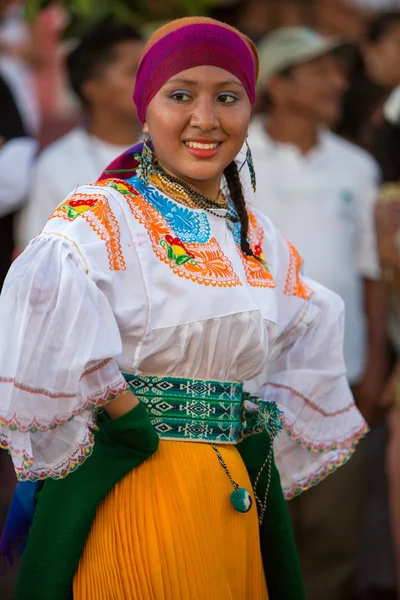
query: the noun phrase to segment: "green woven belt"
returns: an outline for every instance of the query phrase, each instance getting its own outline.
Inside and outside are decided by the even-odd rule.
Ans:
[[[135,375],[124,373],[123,374],[131,390],[146,406],[155,429],[161,438],[178,441],[191,441],[224,444],[237,444],[245,437],[266,429],[273,435],[281,428],[281,414],[274,402],[263,402],[258,398],[243,391],[243,383],[182,378]],[[248,410],[245,405],[245,400],[249,400],[258,407],[254,410]]]

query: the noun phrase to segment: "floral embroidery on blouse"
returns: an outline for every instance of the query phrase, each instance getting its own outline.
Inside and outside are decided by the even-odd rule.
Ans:
[[[300,278],[303,260],[294,246],[287,240],[289,251],[289,263],[284,292],[285,296],[295,296],[307,300],[311,297],[312,291],[310,287],[302,281],[301,276]]]
[[[175,274],[197,283],[221,287],[228,287],[241,286],[242,284],[230,261],[222,251],[218,241],[214,238],[210,238],[206,243],[188,242],[179,236],[165,216],[148,200],[146,192],[146,199],[131,184],[113,179],[109,179],[98,183],[97,185],[111,187],[119,191],[121,185],[130,192],[125,194],[128,205],[133,215],[147,230],[156,256],[171,268]]]
[[[68,218],[72,220],[76,218],[81,214],[89,210],[96,205],[97,200],[89,198],[91,199],[80,199],[74,200],[72,199],[65,203],[61,205],[60,210],[65,212]]]
[[[183,242],[195,242],[204,245],[210,239],[210,227],[207,215],[203,212],[197,212],[174,202],[151,185],[146,185],[138,177],[133,177],[130,181],[134,188],[146,198],[163,216],[168,222],[178,237]],[[232,231],[244,268],[247,282],[254,287],[275,288],[275,283],[262,253],[262,246],[264,235],[263,229],[259,225],[254,214],[249,211],[249,235],[254,253],[260,260],[244,255],[240,247],[240,223],[233,223]],[[226,201],[230,202],[228,196]]]
[[[264,267],[268,269],[267,262],[266,264],[265,258],[263,253],[262,248],[259,244],[256,244],[253,250],[254,254],[258,259],[264,266]]]
[[[259,224],[255,215],[248,209],[249,223],[249,235],[248,233],[249,242],[255,256],[248,256],[243,253],[240,246],[240,222],[232,223],[232,233],[237,246],[238,251],[242,261],[247,281],[251,287],[271,288],[275,288],[275,283],[272,275],[270,272],[262,250],[262,246],[264,239],[264,230]]]
[[[169,259],[174,261],[177,265],[183,264],[189,261],[193,261],[193,264],[197,264],[195,259],[195,255],[186,248],[180,239],[176,237],[174,239],[170,234],[164,237],[166,238],[160,240],[160,245],[161,245],[167,248],[167,253]]]
[[[165,219],[182,242],[207,243],[210,238],[210,225],[207,216],[204,212],[198,212],[184,206],[182,206],[170,199],[158,190],[153,185],[146,185],[139,178],[135,177],[130,179],[130,184],[156,209],[160,212]]]
[[[121,271],[126,269],[126,265],[121,246],[119,224],[109,205],[107,197],[102,194],[94,194],[76,193],[58,207],[51,215],[49,219],[60,218],[71,221],[79,217],[84,218],[89,224],[93,231],[105,242],[109,262],[110,270]]]

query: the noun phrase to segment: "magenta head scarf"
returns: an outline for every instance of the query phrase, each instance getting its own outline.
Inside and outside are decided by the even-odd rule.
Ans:
[[[237,30],[217,21],[210,19],[197,17],[181,19],[168,24],[156,31],[145,46],[137,75],[134,93],[134,100],[140,121],[144,123],[148,105],[163,85],[173,76],[183,71],[197,66],[208,65],[219,67],[229,72],[241,81],[252,104],[255,100],[255,85],[258,72],[258,56],[256,48],[252,42]]]

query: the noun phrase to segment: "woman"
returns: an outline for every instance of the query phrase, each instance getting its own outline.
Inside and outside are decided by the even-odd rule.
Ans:
[[[258,60],[254,44],[235,30],[211,19],[181,19],[156,31],[146,46],[137,75],[134,98],[146,141],[115,161],[96,185],[78,188],[54,212],[45,228],[10,269],[1,303],[1,438],[10,450],[20,479],[47,479],[40,493],[24,559],[17,598],[67,598],[73,577],[73,600],[86,598],[189,599],[302,598],[304,594],[272,452],[272,441],[283,423],[286,432],[276,439],[276,459],[287,498],[316,483],[348,458],[366,425],[351,399],[342,358],[343,302],[323,287],[302,277],[300,256],[263,215],[247,210],[236,159],[245,141],[255,95]],[[92,457],[78,468],[92,450],[94,424],[96,441]]]
[[[361,45],[354,60],[349,79],[349,87],[344,97],[342,116],[337,128],[337,132],[353,142],[372,152],[375,134],[383,119],[383,106],[390,93],[400,82],[400,12],[394,12],[385,12],[374,18],[368,25]]]

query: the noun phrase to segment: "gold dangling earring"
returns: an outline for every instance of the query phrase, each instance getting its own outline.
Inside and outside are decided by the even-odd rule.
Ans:
[[[256,177],[252,155],[250,147],[246,138],[246,145],[247,149],[246,156],[246,161],[249,171],[251,179],[251,183],[254,194],[256,191]]]

